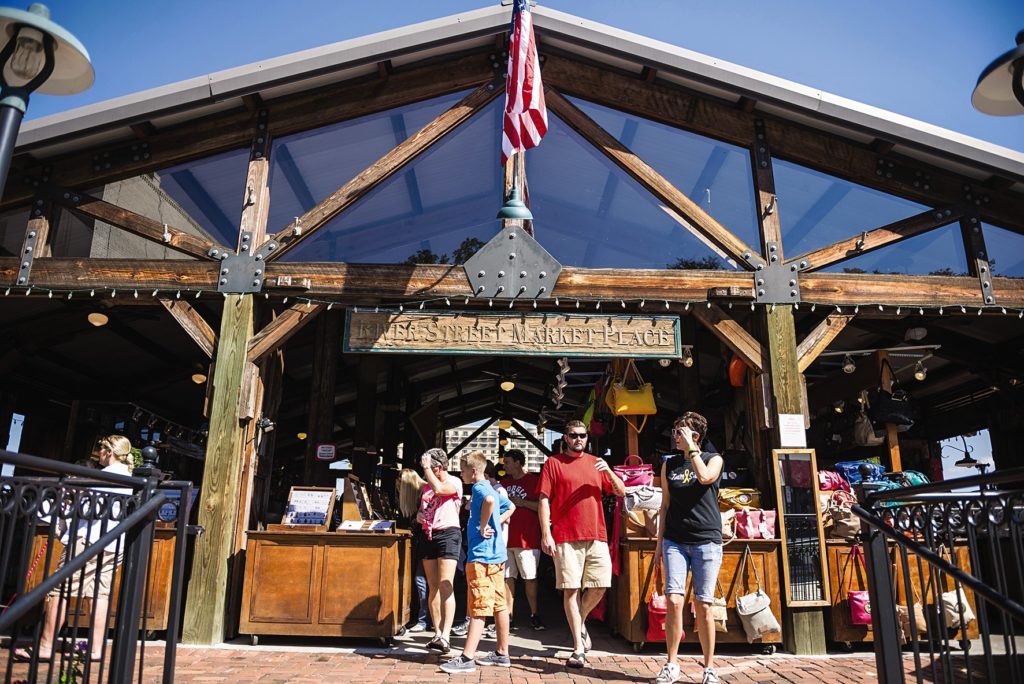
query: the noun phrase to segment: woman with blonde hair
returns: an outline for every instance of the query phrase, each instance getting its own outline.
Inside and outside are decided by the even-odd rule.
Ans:
[[[90,659],[95,662],[102,658],[105,645],[107,618],[111,588],[115,572],[123,559],[123,538],[108,545],[103,552],[88,561],[82,572],[72,575],[65,595],[69,598],[93,598],[89,644],[91,649]],[[115,520],[92,520],[86,515],[77,521],[76,529],[66,529],[60,537],[64,550],[60,559],[60,567],[69,559],[82,554],[104,534],[116,525]],[[130,476],[133,460],[130,441],[122,435],[111,435],[98,442],[98,460],[102,472]],[[39,662],[51,659],[57,628],[64,620],[64,608],[61,601],[62,587],[58,586],[49,594],[44,602],[43,622],[37,654]],[[96,487],[91,491],[130,497],[132,489],[112,487]],[[32,655],[27,649],[16,649],[15,660],[30,660]],[[121,504],[116,499],[109,504],[112,508]]]
[[[425,632],[429,625],[428,586],[423,563],[423,550],[427,539],[423,527],[415,520],[419,509],[421,495],[426,482],[414,469],[406,468],[401,471],[397,485],[401,528],[411,528],[413,532],[412,544],[414,575],[419,603],[416,622],[409,626],[409,632]]]

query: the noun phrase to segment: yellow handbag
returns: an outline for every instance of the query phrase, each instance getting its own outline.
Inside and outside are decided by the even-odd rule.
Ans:
[[[657,412],[652,384],[644,382],[633,360],[629,358],[621,378],[612,381],[605,394],[605,401],[612,414],[617,416],[630,415],[653,415]]]
[[[719,506],[721,511],[746,509],[750,508],[757,509],[761,509],[761,496],[758,490],[751,488],[721,488],[719,491]]]

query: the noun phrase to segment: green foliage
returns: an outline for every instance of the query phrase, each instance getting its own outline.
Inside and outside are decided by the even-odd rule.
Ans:
[[[666,265],[668,269],[691,270],[722,270],[721,260],[717,257],[711,255],[696,259],[685,257],[680,257],[674,263]]]
[[[481,240],[470,236],[462,241],[454,251],[450,263],[448,254],[437,254],[426,248],[418,250],[406,259],[404,263],[409,264],[463,264],[485,245]]]

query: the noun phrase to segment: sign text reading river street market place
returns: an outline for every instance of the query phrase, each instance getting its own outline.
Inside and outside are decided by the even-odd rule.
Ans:
[[[344,352],[546,355],[555,356],[627,357],[680,358],[681,350],[678,317],[659,315],[624,315],[564,313],[506,313],[439,311],[419,311],[407,312],[348,309],[344,339]]]

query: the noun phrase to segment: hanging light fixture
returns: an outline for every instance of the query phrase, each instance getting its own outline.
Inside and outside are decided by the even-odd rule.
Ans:
[[[500,389],[505,392],[510,392],[515,389],[515,382],[508,378],[503,378],[499,385]]]
[[[661,358],[657,360],[661,367],[665,368],[669,367],[672,363],[672,359],[668,358]]]
[[[193,371],[191,375],[191,381],[198,385],[201,385],[207,382],[208,377],[205,370],[199,363],[193,365]]]
[[[838,400],[833,403],[833,409],[836,414],[840,414],[844,413],[845,409],[845,400]]]
[[[302,441],[306,440],[308,435],[304,432],[298,432],[296,436],[301,441]]]
[[[684,346],[683,349],[681,362],[685,368],[691,368],[694,364],[694,358],[691,346]]]
[[[510,419],[500,419],[497,421],[499,430],[506,430],[511,428],[512,422]]]
[[[101,312],[91,312],[87,315],[87,319],[90,324],[96,327],[101,327],[107,324],[110,318],[105,314]]]
[[[927,369],[919,359],[915,365],[914,376],[916,380],[920,381],[924,381],[927,376]]]
[[[843,362],[842,367],[843,372],[847,374],[853,374],[856,370],[856,364],[852,357],[848,353],[844,358]]]

